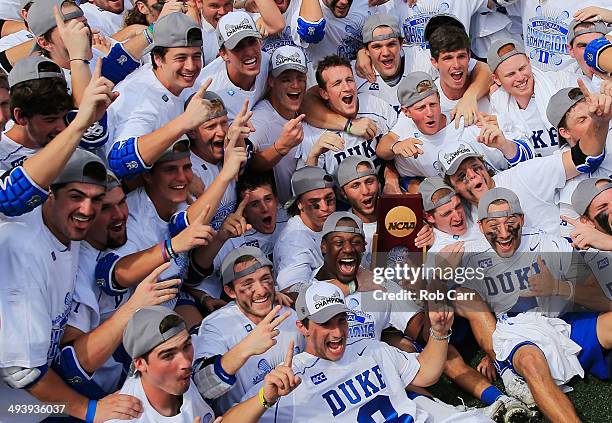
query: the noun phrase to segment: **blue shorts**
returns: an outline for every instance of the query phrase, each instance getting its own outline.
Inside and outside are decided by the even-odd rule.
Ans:
[[[572,312],[564,314],[561,318],[571,325],[571,333],[570,338],[582,348],[578,356],[579,361],[584,370],[602,380],[608,380],[610,377],[610,361],[611,355],[607,353],[600,344],[597,337],[596,329],[597,319],[599,314],[594,312]]]

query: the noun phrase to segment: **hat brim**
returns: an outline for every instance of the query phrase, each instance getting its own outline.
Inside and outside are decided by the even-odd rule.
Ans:
[[[339,314],[346,313],[350,311],[344,304],[333,304],[335,305],[330,305],[315,313],[309,316],[308,319],[318,324],[323,324],[327,322]]]
[[[250,30],[241,31],[236,33],[231,36],[227,40],[223,42],[223,46],[228,49],[233,50],[237,46],[239,42],[246,38],[251,37],[261,39],[262,37],[260,33],[256,31]]]
[[[451,165],[445,172],[446,175],[453,175],[457,172],[458,168],[463,162],[466,159],[472,157],[481,158],[482,160],[483,156],[477,153],[464,153],[456,159],[455,159]]]
[[[295,70],[301,73],[306,74],[308,69],[304,66],[294,63],[286,63],[274,69],[272,69],[271,73],[275,78],[281,75],[284,71],[289,70]]]

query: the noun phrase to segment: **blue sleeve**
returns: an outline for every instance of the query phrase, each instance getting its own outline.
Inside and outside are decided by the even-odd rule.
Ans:
[[[97,383],[92,380],[92,375],[88,374],[82,367],[79,361],[73,346],[69,345],[62,349],[58,358],[54,363],[52,367],[67,384],[76,391],[90,399],[100,399],[107,395]]]
[[[116,84],[123,80],[132,72],[140,66],[140,62],[132,58],[130,54],[125,51],[121,43],[115,43],[113,46],[107,56],[102,59],[102,64],[101,75]]]
[[[109,167],[119,179],[130,178],[146,171],[151,168],[145,164],[138,152],[136,137],[132,137],[125,140],[119,141],[112,146],[108,156]]]
[[[170,237],[173,238],[185,229],[189,225],[187,211],[182,211],[174,214],[171,218],[169,224],[169,229]]]
[[[31,180],[21,165],[9,171],[5,172],[0,178],[0,213],[9,216],[20,216],[33,210],[44,202],[48,198],[48,193]]]
[[[79,146],[80,147],[89,151],[94,151],[104,146],[108,140],[109,136],[107,111],[99,120],[95,122],[83,133]],[[67,113],[65,120],[67,124],[73,121],[79,110],[72,110]]]
[[[516,155],[512,158],[507,160],[510,167],[514,166],[519,163],[531,159],[535,156],[533,149],[529,143],[521,139],[513,139],[512,141],[517,147],[517,151]]]
[[[96,284],[100,287],[100,289],[108,295],[113,296],[124,294],[127,292],[127,288],[116,288],[113,282],[113,275],[115,264],[122,258],[113,252],[110,252],[98,260],[96,264],[95,271]]]

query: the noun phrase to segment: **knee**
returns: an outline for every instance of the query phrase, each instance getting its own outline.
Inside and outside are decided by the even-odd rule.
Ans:
[[[548,372],[548,364],[544,355],[536,346],[528,346],[526,347],[522,347],[515,355],[513,359],[513,366],[523,377],[529,381],[537,379],[543,379]]]
[[[600,344],[604,349],[608,350],[612,349],[612,312],[607,312],[599,315],[597,319],[597,325],[596,327],[597,337]]]

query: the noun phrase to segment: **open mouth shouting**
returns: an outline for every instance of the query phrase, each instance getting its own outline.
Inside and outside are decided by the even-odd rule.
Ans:
[[[345,95],[341,97],[342,102],[348,105],[350,105],[352,104],[354,99],[354,95],[350,94],[351,95]]]
[[[344,336],[339,338],[333,338],[325,343],[325,346],[331,356],[335,357],[339,357],[343,355],[345,347],[345,340]]]
[[[71,220],[73,224],[77,229],[82,230],[87,230],[91,225],[95,216],[94,215],[90,216],[86,216],[79,214],[75,214],[71,216]]]
[[[357,272],[358,264],[356,257],[347,257],[339,258],[337,263],[338,273],[345,278],[355,279],[354,278]]]
[[[291,92],[287,92],[287,96],[291,102],[298,102],[302,93],[301,91],[289,91]]]
[[[454,71],[450,73],[450,75],[453,81],[457,83],[459,83],[463,81],[464,73],[461,69],[460,71]]]
[[[259,68],[258,61],[257,57],[249,57],[251,58],[244,59],[242,62],[245,67],[250,70],[258,70]]]
[[[271,233],[274,231],[275,227],[275,223],[271,215],[267,215],[269,216],[264,216],[261,220],[263,227],[263,228],[266,233]]]

